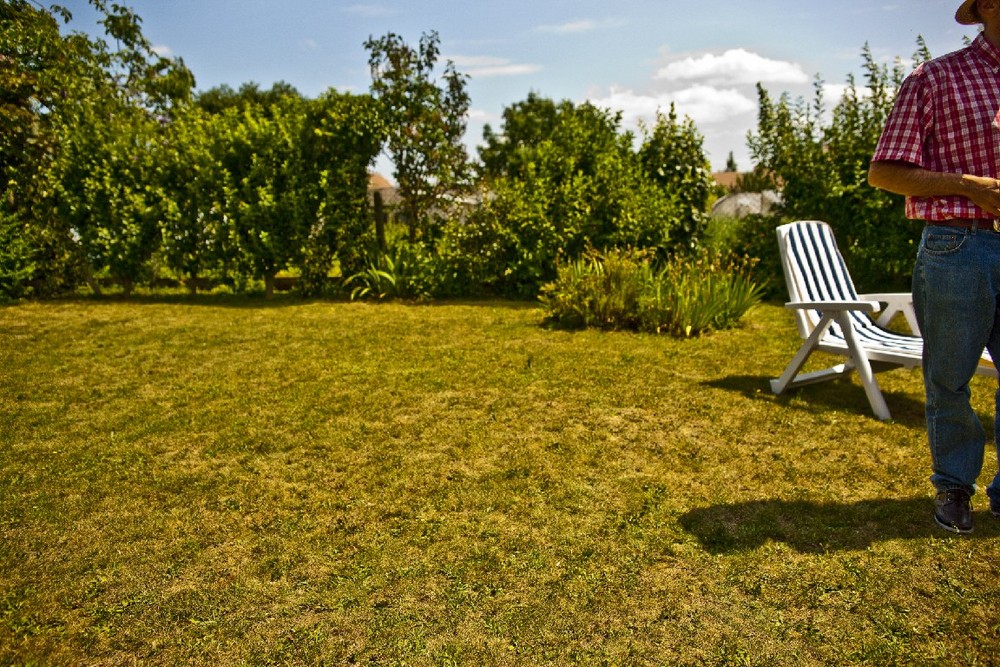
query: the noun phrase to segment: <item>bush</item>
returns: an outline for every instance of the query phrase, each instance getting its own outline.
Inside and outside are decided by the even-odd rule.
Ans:
[[[30,294],[28,282],[35,270],[31,247],[27,243],[23,226],[16,217],[7,214],[0,210],[0,302],[14,300]]]
[[[402,239],[395,240],[386,253],[376,253],[374,257],[367,260],[366,268],[348,277],[345,281],[345,286],[351,289],[351,299],[390,299],[397,298],[423,300],[438,296],[441,292],[441,263],[436,254],[421,243],[411,243]]]
[[[706,237],[706,245],[719,255],[747,258],[744,263],[752,263],[754,276],[758,283],[762,298],[776,298],[781,299],[788,296],[783,276],[775,229],[785,222],[779,214],[757,214],[739,218],[728,218],[714,219],[710,225]]]
[[[761,289],[750,277],[751,262],[723,257],[705,250],[693,255],[679,256],[655,270],[649,253],[635,250],[613,250],[602,254],[591,250],[582,257],[559,267],[557,280],[543,286],[540,299],[547,311],[546,322],[562,328],[582,328],[623,329],[688,336],[735,326],[745,313],[761,299]]]
[[[668,263],[659,273],[650,288],[644,312],[643,329],[679,336],[693,336],[706,331],[733,328],[746,312],[760,301],[763,289],[751,278],[752,261],[733,258],[724,259],[717,254],[704,252],[694,257],[677,259]]]
[[[584,256],[559,267],[557,280],[543,286],[540,299],[548,311],[547,321],[557,326],[568,328],[639,329],[642,323],[643,297],[654,280],[647,253],[633,250],[621,251],[616,250],[601,255],[591,250]]]
[[[864,86],[857,85],[853,77],[849,78],[846,91],[829,114],[822,94],[823,86],[817,80],[813,102],[790,99],[786,94],[776,101],[759,85],[758,131],[749,137],[751,153],[759,171],[781,184],[784,203],[781,213],[784,221],[803,220],[824,220],[835,230],[840,247],[857,283],[872,290],[885,291],[908,289],[921,228],[904,217],[904,197],[868,186],[867,177],[871,158],[906,70],[898,61],[891,71],[876,60],[866,46],[863,52],[865,75]],[[917,39],[920,49],[913,59],[915,64],[930,57],[922,40]]]

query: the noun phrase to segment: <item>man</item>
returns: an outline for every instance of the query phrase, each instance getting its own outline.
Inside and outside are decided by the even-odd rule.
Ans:
[[[874,154],[869,173],[870,185],[906,196],[906,217],[926,221],[913,273],[913,300],[924,343],[924,368],[927,430],[932,460],[932,482],[936,488],[935,521],[944,529],[961,534],[973,531],[972,498],[984,460],[985,432],[970,404],[969,384],[984,346],[1000,364],[1000,164],[1000,0],[964,0],[955,16],[964,25],[982,24],[982,31],[970,46],[918,66],[904,81]],[[1000,517],[1000,477],[998,473],[986,490],[992,515]],[[1000,390],[994,424],[1000,461]]]

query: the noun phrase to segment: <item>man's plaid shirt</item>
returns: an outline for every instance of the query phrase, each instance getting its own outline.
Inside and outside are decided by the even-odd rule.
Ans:
[[[894,160],[907,162],[931,171],[969,174],[996,178],[1000,177],[1000,50],[980,34],[969,47],[919,65],[903,82],[876,149],[872,161]],[[957,196],[906,197],[906,217],[933,221],[960,218],[993,218],[965,197]]]

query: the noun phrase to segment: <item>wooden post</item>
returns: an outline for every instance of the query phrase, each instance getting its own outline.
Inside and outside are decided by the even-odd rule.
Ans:
[[[376,238],[380,252],[384,254],[387,249],[385,230],[386,216],[381,191],[374,191],[373,196],[375,227]]]

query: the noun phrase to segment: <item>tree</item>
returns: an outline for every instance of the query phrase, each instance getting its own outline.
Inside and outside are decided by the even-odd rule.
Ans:
[[[872,188],[866,183],[870,160],[904,74],[902,66],[897,62],[892,71],[876,62],[866,44],[862,52],[865,70],[865,93],[859,92],[853,77],[849,78],[847,89],[830,116],[826,116],[821,81],[816,80],[814,97],[810,104],[783,96],[776,102],[758,85],[759,107],[758,130],[748,138],[752,154],[759,167],[781,186],[785,203],[781,214],[784,219],[822,219],[832,224],[856,282],[880,289],[902,289],[907,287],[920,229],[905,218],[902,197]],[[925,46],[921,46],[914,60],[929,57]],[[769,245],[773,245],[773,236],[767,234]]]
[[[380,105],[388,138],[388,154],[395,164],[394,176],[399,189],[412,243],[421,236],[433,241],[435,223],[431,218],[435,207],[448,208],[447,196],[459,193],[467,187],[470,171],[466,149],[463,143],[470,100],[466,90],[467,77],[458,72],[451,61],[447,62],[439,79],[434,77],[439,54],[439,36],[435,31],[422,36],[416,50],[408,46],[399,35],[390,33],[378,39],[370,38],[365,42],[372,76],[371,93]]]
[[[730,151],[727,158],[725,171],[731,173],[738,172],[738,167],[736,162],[732,151]]]
[[[454,226],[453,232],[469,257],[489,258],[479,269],[497,291],[522,296],[537,294],[538,286],[555,278],[557,261],[574,259],[590,249],[651,248],[664,255],[673,247],[673,235],[684,216],[682,198],[645,173],[634,149],[633,134],[621,129],[621,113],[565,101],[556,103],[533,93],[525,100],[503,110],[504,125],[498,133],[487,127],[484,132],[485,145],[480,149],[485,186],[492,194],[467,224]]]
[[[211,114],[218,114],[230,108],[241,109],[251,104],[256,104],[268,109],[287,96],[301,97],[300,93],[290,84],[282,80],[273,84],[269,90],[261,90],[257,83],[251,82],[242,84],[237,92],[229,86],[224,84],[199,93],[195,97],[196,104],[205,111]]]
[[[230,263],[243,275],[264,280],[267,297],[272,295],[277,272],[294,268],[300,270],[304,292],[321,293],[336,258],[344,274],[360,269],[364,237],[370,226],[367,198],[367,170],[385,139],[378,111],[370,95],[341,94],[331,89],[314,101],[288,94],[266,107],[253,101],[242,106],[230,106],[215,116],[205,116],[218,127],[219,140],[215,144],[223,183],[218,212],[228,233],[211,237],[219,239],[228,253],[228,243],[235,242],[235,252]]]
[[[105,33],[116,44],[113,51],[104,39],[92,39],[78,32],[62,35],[57,17],[65,23],[72,19],[68,11],[56,8],[50,13],[22,0],[12,0],[0,6],[0,75],[3,79],[4,103],[0,118],[4,131],[2,169],[6,196],[0,204],[8,220],[15,219],[33,249],[31,283],[51,290],[72,283],[75,265],[94,260],[93,270],[108,268],[128,282],[135,278],[136,258],[144,253],[149,205],[158,196],[146,188],[145,176],[137,172],[147,167],[161,121],[168,119],[175,105],[188,100],[194,79],[181,61],[159,57],[141,33],[139,18],[126,7],[101,0],[89,0],[100,14]]]
[[[484,128],[484,145],[479,147],[482,175],[489,179],[504,177],[523,177],[526,173],[532,152],[538,143],[552,137],[558,128],[561,118],[567,113],[568,103],[557,104],[552,100],[532,91],[524,101],[517,102],[505,108],[502,113],[503,125],[500,132],[495,132],[488,123]]]
[[[225,117],[210,115],[197,106],[190,105],[176,116],[167,128],[155,177],[162,187],[163,198],[160,207],[160,224],[163,256],[169,268],[186,277],[192,293],[196,292],[201,274],[214,269],[225,270],[235,264],[235,244],[225,207],[225,174],[220,157],[225,153]]]
[[[225,213],[231,221],[239,253],[238,264],[251,277],[265,280],[266,297],[273,295],[274,280],[278,272],[301,262],[303,239],[307,232],[301,197],[302,174],[298,167],[299,140],[304,114],[304,100],[287,96],[281,103],[267,110],[254,103],[241,109],[231,108],[223,114],[226,121],[225,150],[222,160],[225,171]]]
[[[330,90],[308,104],[301,134],[301,168],[307,175],[303,181],[311,189],[307,198],[309,230],[301,269],[306,292],[320,292],[336,257],[342,275],[349,276],[363,268],[366,240],[372,231],[368,203],[368,169],[378,154],[385,139],[385,129],[375,101],[368,95],[354,95]]]
[[[161,129],[158,122],[141,109],[124,104],[116,105],[109,104],[99,110],[83,104],[72,113],[62,113],[55,122],[61,145],[59,153],[50,171],[59,219],[68,224],[88,268],[88,278],[105,269],[122,284],[127,296],[141,278],[146,277],[149,260],[160,243],[158,203],[164,199],[161,187],[155,177],[156,166],[160,161],[159,140]],[[108,106],[116,110],[112,123],[106,116]]]
[[[703,140],[690,117],[681,122],[672,103],[668,115],[658,111],[655,125],[651,133],[647,132],[638,154],[639,160],[647,176],[660,186],[668,196],[674,198],[680,208],[680,217],[673,226],[673,244],[694,246],[707,221],[707,205],[714,183],[711,175],[710,164],[703,151]]]

